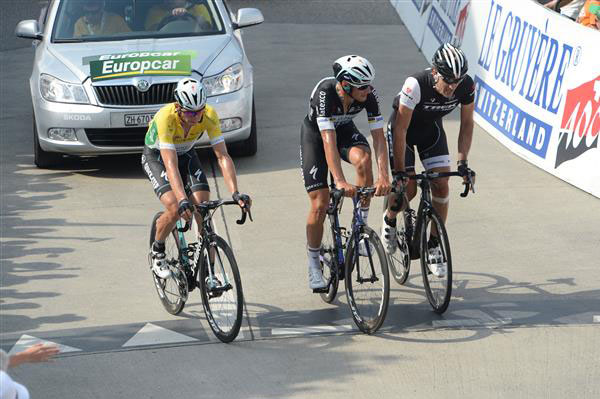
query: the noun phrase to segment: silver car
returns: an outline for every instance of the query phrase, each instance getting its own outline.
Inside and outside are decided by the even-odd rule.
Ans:
[[[20,21],[16,29],[16,36],[35,40],[35,56],[30,85],[34,116],[33,130],[35,164],[39,167],[48,167],[60,163],[63,154],[82,156],[141,152],[148,123],[164,103],[174,102],[173,93],[176,82],[186,75],[202,80],[209,93],[208,102],[215,107],[221,120],[221,128],[230,149],[239,155],[255,155],[257,143],[253,95],[253,71],[245,53],[239,28],[260,24],[264,18],[258,9],[242,8],[234,17],[223,0],[51,0],[39,20]],[[207,136],[198,146],[210,145]]]

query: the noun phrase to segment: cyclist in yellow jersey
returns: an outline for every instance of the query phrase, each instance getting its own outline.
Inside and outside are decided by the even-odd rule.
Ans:
[[[152,249],[152,269],[159,278],[167,278],[170,274],[168,267],[165,263],[165,239],[172,230],[180,217],[190,222],[192,215],[191,202],[198,204],[209,199],[209,185],[194,147],[199,138],[206,133],[209,137],[226,185],[232,194],[233,199],[237,201],[245,212],[252,205],[249,197],[240,194],[238,190],[235,167],[226,147],[220,128],[220,122],[215,110],[211,106],[206,104],[206,94],[202,84],[192,78],[185,78],[178,82],[174,93],[176,102],[164,106],[154,117],[150,123],[145,139],[145,144],[142,159],[142,166],[152,184],[156,194],[166,210],[156,222],[156,234]],[[196,220],[200,226],[202,220]]]
[[[212,19],[206,6],[202,4],[194,4],[191,2],[184,0],[164,0],[162,4],[157,4],[150,9],[146,18],[145,27],[146,30],[157,30],[159,27],[161,22],[170,16],[181,16],[187,13],[197,18],[200,18],[212,25]],[[203,20],[199,20],[200,23]]]

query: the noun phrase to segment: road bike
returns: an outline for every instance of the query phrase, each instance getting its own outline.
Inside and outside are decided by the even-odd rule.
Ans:
[[[330,186],[330,200],[327,211],[329,226],[325,226],[322,244],[320,252],[320,262],[327,285],[324,289],[312,290],[319,293],[325,302],[330,303],[335,299],[338,289],[339,281],[344,279],[347,300],[351,310],[353,319],[360,330],[368,334],[374,334],[384,322],[387,311],[389,299],[389,279],[387,259],[383,246],[377,234],[365,224],[360,214],[359,207],[361,200],[373,196],[375,188],[358,188],[357,193],[353,198],[353,215],[350,231],[340,226],[339,217],[343,203],[344,191],[336,189],[333,182]]]
[[[215,233],[212,223],[212,217],[216,209],[225,205],[240,205],[234,200],[213,200],[194,205],[192,222],[183,224],[181,219],[177,221],[176,225],[165,241],[165,260],[171,272],[170,278],[161,279],[151,271],[157,292],[164,308],[171,314],[176,315],[182,311],[191,291],[198,287],[201,294],[203,307],[210,326],[217,338],[223,342],[232,342],[238,334],[242,323],[243,293],[239,270],[232,250],[225,240]],[[157,220],[164,212],[157,212],[152,221],[149,244],[151,248],[155,238]],[[247,214],[252,219],[248,208],[236,222],[241,225],[245,223]],[[196,216],[201,217],[202,223],[200,230],[196,221]],[[192,224],[194,237],[190,239],[191,234],[185,234],[190,228]],[[248,200],[248,196],[242,195],[244,202]],[[149,255],[149,262],[151,266],[153,261]]]
[[[405,194],[405,187],[400,184],[400,189],[394,189],[397,195],[401,196],[407,207],[398,220],[395,251],[388,255],[389,267],[393,278],[400,284],[404,284],[408,278],[411,260],[420,258],[423,281],[427,298],[435,313],[442,314],[447,310],[451,299],[452,277],[452,262],[448,235],[443,221],[432,204],[431,181],[439,177],[462,176],[459,172],[435,172],[427,171],[420,174],[407,176],[408,179],[416,180],[421,192],[418,209],[416,212],[411,208]],[[432,235],[436,236],[441,252],[441,261],[446,267],[446,272],[442,275],[432,274],[432,264],[434,260],[430,254],[438,245],[434,246],[431,239]],[[475,172],[469,170],[468,179],[461,197],[466,197],[470,191],[475,192],[474,187]],[[393,187],[398,187],[396,178]]]

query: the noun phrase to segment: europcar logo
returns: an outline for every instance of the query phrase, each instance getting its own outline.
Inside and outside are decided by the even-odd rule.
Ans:
[[[599,147],[600,119],[600,74],[598,77],[567,92],[560,130],[556,158],[555,169],[563,163],[574,159],[580,156],[588,150]]]
[[[84,58],[83,65],[89,63],[92,81],[96,81],[143,75],[156,75],[187,76],[191,75],[191,60],[195,55],[195,51],[155,51],[151,52],[135,52],[116,54],[109,54]]]

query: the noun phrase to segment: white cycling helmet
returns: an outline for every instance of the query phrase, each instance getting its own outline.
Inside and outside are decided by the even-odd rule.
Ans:
[[[178,82],[174,92],[174,96],[176,101],[183,109],[191,111],[198,111],[205,107],[207,98],[205,90],[202,83],[192,78],[184,78]]]
[[[333,65],[334,76],[340,82],[345,81],[354,86],[361,86],[370,84],[375,76],[375,71],[371,63],[366,59],[357,55],[347,55],[336,60]]]

